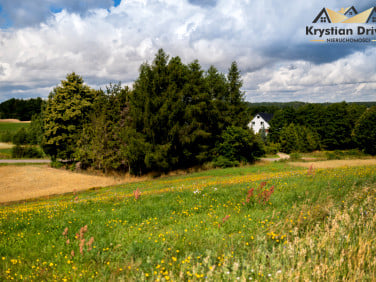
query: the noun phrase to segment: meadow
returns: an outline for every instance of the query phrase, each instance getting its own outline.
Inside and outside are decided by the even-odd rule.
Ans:
[[[30,125],[31,124],[26,122],[22,122],[8,121],[0,120],[0,135],[8,132],[13,134],[17,132],[19,129],[23,128],[27,129]]]
[[[270,163],[237,168],[219,169],[171,177],[165,177],[82,192],[75,192],[43,199],[0,206],[0,280],[118,281],[146,281],[255,280],[261,281],[308,280],[355,280],[370,281],[376,279],[376,247],[374,243],[376,220],[376,166],[346,167],[331,169],[319,169],[295,167],[285,163]]]

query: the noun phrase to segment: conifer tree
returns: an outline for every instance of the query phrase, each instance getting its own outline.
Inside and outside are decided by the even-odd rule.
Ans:
[[[229,107],[232,124],[233,126],[237,126],[245,128],[248,122],[249,122],[249,118],[247,113],[247,109],[246,105],[244,101],[244,94],[241,90],[242,84],[241,76],[236,62],[232,62],[231,66],[230,66],[227,78],[228,82],[228,95]]]
[[[59,158],[65,160],[74,160],[73,155],[75,151],[77,140],[79,139],[83,126],[88,121],[88,116],[92,108],[92,103],[95,97],[96,92],[86,85],[81,76],[77,75],[74,72],[67,75],[66,80],[61,81],[61,85],[55,87],[49,96],[45,110],[43,114],[44,122],[44,134],[42,144],[44,151],[54,159]]]

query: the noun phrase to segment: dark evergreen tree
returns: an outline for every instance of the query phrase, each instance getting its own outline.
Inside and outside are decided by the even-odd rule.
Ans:
[[[376,105],[366,110],[360,117],[357,121],[354,128],[353,135],[358,146],[358,148],[369,154],[376,155]]]
[[[247,107],[244,101],[244,94],[241,90],[242,84],[241,76],[236,62],[233,62],[229,69],[227,78],[228,82],[228,95],[231,120],[232,125],[236,126],[245,127],[249,121],[249,116],[247,112]]]
[[[296,111],[294,108],[290,107],[286,107],[276,112],[270,122],[270,126],[269,133],[268,137],[271,142],[279,142],[280,138],[281,130],[285,127],[292,123],[295,123],[297,118]]]

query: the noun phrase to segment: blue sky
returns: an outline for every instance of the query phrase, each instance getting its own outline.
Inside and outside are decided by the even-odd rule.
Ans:
[[[204,69],[214,64],[221,72],[226,72],[232,61],[237,61],[241,70],[246,100],[253,102],[270,101],[295,101],[318,102],[355,101],[376,101],[376,43],[323,43],[311,42],[305,31],[306,25],[312,25],[312,21],[323,7],[335,10],[354,5],[359,12],[376,5],[376,1],[306,1],[296,0],[286,1],[268,0],[262,1],[246,0],[83,0],[0,0],[0,101],[13,98],[47,97],[49,92],[70,72],[74,71],[83,76],[86,83],[95,88],[105,87],[108,83],[120,81],[130,86],[137,77],[140,64],[152,60],[158,49],[162,48],[172,56],[180,56],[185,63],[198,59]]]

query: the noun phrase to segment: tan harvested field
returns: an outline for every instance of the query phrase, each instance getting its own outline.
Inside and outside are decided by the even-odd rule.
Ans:
[[[90,189],[96,187],[102,187],[124,183],[143,180],[140,178],[126,177],[120,178],[97,176],[75,173],[63,170],[55,169],[51,168],[47,166],[0,166],[0,203],[24,200],[46,196]]]
[[[13,147],[13,144],[9,143],[6,143],[0,142],[0,149],[9,149]]]
[[[299,166],[308,168],[312,166],[314,168],[332,168],[357,166],[376,165],[376,159],[355,159],[353,160],[329,160],[325,161],[307,162],[291,162],[290,164],[294,166]]]
[[[15,123],[31,123],[31,121],[21,121],[17,119],[0,119],[0,122]]]

